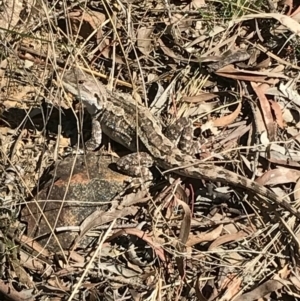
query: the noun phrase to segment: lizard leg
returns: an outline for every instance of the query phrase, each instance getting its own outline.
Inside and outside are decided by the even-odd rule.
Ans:
[[[182,117],[175,121],[175,123],[167,127],[164,131],[165,136],[171,140],[174,144],[178,146],[179,149],[185,153],[190,154],[194,154],[199,152],[199,147],[198,142],[194,141],[193,140],[194,129],[191,120],[185,117]]]
[[[100,145],[102,140],[102,131],[100,122],[95,118],[92,118],[92,135],[91,139],[86,142],[85,145],[88,150],[93,150],[97,149]]]
[[[143,152],[140,152],[136,153],[132,153],[120,158],[116,163],[117,167],[117,169],[121,171],[130,176],[143,178],[145,181],[149,181],[153,179],[152,173],[151,172],[149,168],[153,165],[153,160],[151,156],[147,153]]]

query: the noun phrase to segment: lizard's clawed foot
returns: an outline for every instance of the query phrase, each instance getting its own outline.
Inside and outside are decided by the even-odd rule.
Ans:
[[[71,155],[82,155],[84,154],[84,150],[80,148],[68,146],[69,147],[64,148],[64,151],[62,155],[64,157]]]
[[[181,117],[172,124],[165,128],[164,132],[165,136],[169,139],[176,145],[177,145],[180,150],[187,154],[195,154],[199,153],[199,146],[198,142],[193,140],[194,128],[191,120],[185,117]]]
[[[94,118],[92,118],[92,135],[91,139],[84,143],[87,150],[92,151],[93,151],[100,147],[102,140],[102,130],[101,126],[100,121]]]
[[[153,165],[153,159],[148,153],[142,152],[138,152],[140,153],[133,153],[125,156],[119,159],[116,164],[117,165],[117,169],[121,171],[130,176],[136,177],[140,177],[145,181],[150,181],[154,178],[149,168]]]

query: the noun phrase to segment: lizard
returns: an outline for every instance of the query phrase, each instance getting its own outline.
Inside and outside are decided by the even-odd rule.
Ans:
[[[185,153],[173,142],[163,134],[162,127],[155,117],[147,107],[140,103],[137,103],[130,94],[119,92],[112,92],[103,84],[93,76],[83,71],[79,68],[72,68],[62,74],[62,84],[65,90],[81,101],[89,113],[92,117],[93,135],[96,140],[95,143],[100,145],[101,141],[101,131],[109,137],[133,152],[144,151],[145,157],[141,155],[146,161],[150,158],[159,167],[165,170],[169,170],[181,176],[228,184],[234,187],[238,187],[260,196],[264,202],[268,205],[272,202],[288,211],[300,220],[300,212],[291,206],[289,202],[279,197],[272,191],[254,181],[221,167],[214,165],[205,163],[198,159],[190,155]]]

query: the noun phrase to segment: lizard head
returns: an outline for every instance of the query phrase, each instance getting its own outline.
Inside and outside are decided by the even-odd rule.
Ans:
[[[76,97],[80,101],[81,101],[91,115],[95,115],[103,109],[106,99],[106,90],[102,83],[101,83],[93,76],[86,73],[78,68],[74,68],[65,72],[62,77],[62,84],[66,91],[70,93]]]

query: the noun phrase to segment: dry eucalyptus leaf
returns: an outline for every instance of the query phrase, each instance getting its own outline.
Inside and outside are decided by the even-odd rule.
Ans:
[[[256,14],[251,14],[245,15],[241,18],[233,20],[229,22],[229,28],[230,28],[236,24],[237,24],[244,21],[249,20],[260,18],[268,19],[271,18],[275,19],[278,21],[292,32],[299,36],[300,36],[300,25],[297,21],[290,17],[279,13],[260,13]]]
[[[158,43],[161,48],[161,49],[164,53],[166,55],[174,59],[174,60],[178,60],[183,59],[182,58],[175,54],[173,50],[172,50],[164,44],[164,42],[160,39],[158,39]]]
[[[233,113],[219,118],[214,120],[213,122],[214,126],[218,127],[222,127],[227,126],[233,122],[239,115],[241,111],[242,106],[241,102],[240,102],[237,107]]]
[[[281,146],[277,144],[271,144],[269,147],[268,151],[268,155],[264,154],[266,151],[266,149],[261,149],[260,152],[260,156],[267,159],[273,159],[278,160],[285,161],[288,166],[293,166],[293,162],[299,162],[300,160],[300,151],[296,149],[289,149],[288,150],[286,146]]]
[[[223,235],[218,238],[209,246],[208,250],[210,251],[215,249],[222,245],[227,243],[230,242],[234,241],[238,241],[247,237],[248,235],[247,233],[243,231],[239,231],[238,233],[228,234]]]
[[[296,203],[298,203],[300,200],[300,177],[298,180],[297,178],[296,184],[294,188],[294,198]]]
[[[287,82],[286,84],[282,83],[280,83],[279,88],[280,92],[288,99],[300,107],[300,96],[296,89],[295,82],[294,80]]]
[[[217,75],[238,80],[243,80],[247,81],[263,83],[267,83],[271,85],[275,84],[279,80],[275,80],[278,78],[289,79],[288,77],[280,73],[265,71],[249,71],[237,69],[232,65],[227,65],[227,66],[220,69],[216,71]]]
[[[154,46],[153,47],[153,42],[151,38],[151,36],[155,28],[154,26],[151,26],[147,27],[142,27],[138,28],[137,33],[137,44],[138,48],[144,55],[148,56],[152,51]]]
[[[273,116],[271,109],[270,104],[265,94],[267,90],[268,86],[267,84],[260,84],[260,85],[254,82],[251,82],[251,85],[258,98],[262,112],[262,114],[268,135],[268,140],[273,141],[275,140],[276,132],[276,128],[274,123]]]
[[[296,115],[295,117],[295,114],[292,114],[292,111],[290,109],[286,108],[284,108],[282,113],[282,117],[285,123],[292,123],[296,124],[296,128],[298,127],[299,128],[298,124],[300,120],[300,117],[298,113],[298,119]],[[292,130],[292,128],[290,127],[287,128],[288,130]],[[291,135],[293,136],[296,134],[294,133]],[[295,118],[296,116],[297,120],[295,120]]]
[[[68,15],[72,28],[72,34],[75,35],[79,34],[78,35],[85,39],[91,39],[96,33],[96,39],[98,43],[99,43],[102,37],[102,28],[103,24],[106,20],[105,15],[99,12],[84,12],[80,10],[76,11],[70,12]]]
[[[263,186],[268,185],[274,185],[290,183],[294,183],[299,180],[300,175],[300,171],[299,170],[289,169],[291,168],[278,167],[278,168],[271,170],[270,170],[263,174],[260,178],[256,179],[256,182]]]
[[[207,102],[203,102],[199,103],[196,105],[189,108],[185,109],[184,116],[194,117],[198,117],[200,115],[208,114],[213,111],[213,109],[217,107],[219,105],[219,101],[217,100],[215,101]]]
[[[260,141],[263,146],[268,146],[270,144],[270,140],[269,140],[267,131],[263,131],[260,136]]]
[[[204,233],[194,234],[196,235],[190,234],[186,245],[186,246],[190,247],[200,243],[203,242],[207,242],[216,240],[221,234],[223,230],[223,225],[219,225],[219,226],[211,231]]]
[[[223,301],[232,300],[234,296],[238,293],[241,287],[242,283],[242,278],[237,276],[236,274],[228,274],[225,279],[220,286],[220,290],[226,290],[223,296],[218,300]]]
[[[280,282],[276,280],[268,280],[251,291],[247,293],[246,293],[239,297],[233,300],[238,301],[251,301],[260,300],[265,296],[282,288],[285,285]]]
[[[275,115],[277,123],[280,128],[284,128],[285,126],[284,119],[283,121],[282,111],[280,106],[277,102],[270,100],[269,101],[271,104],[272,109]]]
[[[202,93],[197,95],[188,97],[183,97],[183,101],[184,101],[188,103],[197,103],[206,101],[219,97],[219,95],[218,94],[210,93]]]

